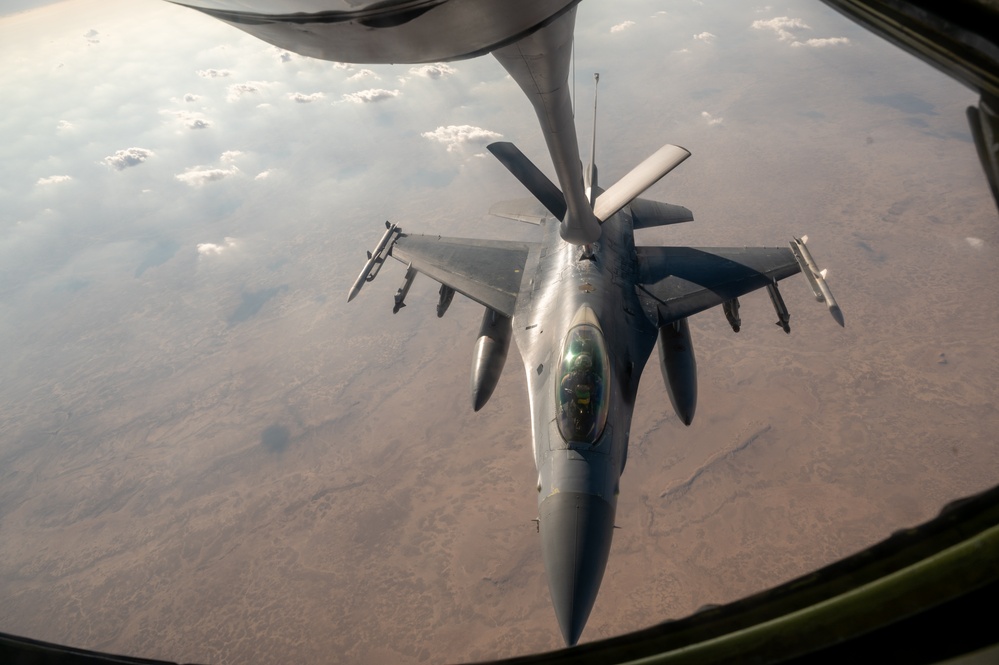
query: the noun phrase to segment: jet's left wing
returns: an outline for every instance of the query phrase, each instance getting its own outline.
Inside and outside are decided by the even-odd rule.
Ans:
[[[636,290],[644,310],[651,320],[660,325],[690,316],[800,272],[800,265],[789,248],[705,248],[683,247],[638,247],[637,252],[640,274]]]
[[[513,315],[524,269],[532,244],[512,241],[481,240],[424,235],[401,234],[391,246],[390,255],[403,263],[481,304],[509,317]]]

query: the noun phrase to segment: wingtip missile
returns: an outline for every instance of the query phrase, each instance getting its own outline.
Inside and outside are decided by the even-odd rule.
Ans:
[[[808,237],[805,235],[799,238],[793,238],[790,244],[791,250],[799,264],[802,272],[808,280],[817,301],[826,303],[832,317],[841,327],[845,327],[845,320],[841,310],[830,290],[826,281],[827,270],[819,270],[805,243]]]
[[[372,281],[376,275],[394,241],[392,237],[398,230],[398,226],[386,220],[386,230],[373,251],[367,251],[367,260],[358,277],[350,288],[348,295],[348,302],[352,301],[357,295],[365,282]]]
[[[834,319],[840,326],[845,328],[845,321],[841,310],[837,304],[831,304],[829,308],[830,313]]]

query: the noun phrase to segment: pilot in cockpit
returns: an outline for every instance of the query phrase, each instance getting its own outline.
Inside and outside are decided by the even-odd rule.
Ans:
[[[600,380],[592,370],[592,359],[590,354],[584,352],[577,355],[573,362],[571,371],[565,375],[561,384],[564,402],[572,405],[573,415],[588,415],[592,413],[594,400],[598,397],[600,386]]]

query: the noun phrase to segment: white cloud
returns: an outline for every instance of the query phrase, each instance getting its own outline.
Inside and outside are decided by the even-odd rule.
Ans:
[[[201,114],[182,110],[178,111],[172,110],[162,110],[161,113],[175,116],[187,129],[195,130],[200,129],[205,129],[212,126],[212,122],[204,118]]]
[[[450,125],[438,127],[435,131],[421,133],[422,137],[445,144],[449,153],[459,148],[465,143],[481,145],[502,138],[501,134],[483,128],[467,125]]]
[[[205,78],[216,78],[229,77],[232,73],[228,70],[207,69],[205,70],[199,70],[196,72],[198,76]]]
[[[380,80],[380,77],[373,71],[369,69],[361,69],[356,73],[347,78],[347,81],[357,81],[362,80],[368,78],[372,78],[375,80]]]
[[[99,35],[100,33],[94,29],[89,29],[84,35],[84,37],[90,45],[95,45],[100,43]]]
[[[244,82],[246,83],[233,84],[227,87],[227,101],[232,102],[236,101],[246,94],[254,94],[269,86],[267,82],[251,81]]]
[[[281,49],[276,49],[278,57],[280,61],[285,63],[291,61],[293,57],[293,54],[285,50]]]
[[[74,125],[68,121],[64,120],[60,120],[56,128],[58,132],[69,131],[76,129]]]
[[[310,103],[324,98],[324,94],[321,92],[307,94],[296,92],[294,93],[289,93],[288,98],[298,103]]]
[[[54,176],[39,178],[35,185],[41,185],[41,186],[53,184],[57,184],[65,182],[72,180],[71,176],[67,175],[52,175]]]
[[[238,157],[244,153],[238,150],[230,150],[222,153],[220,157],[220,161],[224,163],[232,163]]]
[[[849,39],[844,37],[835,37],[833,38],[817,38],[809,39],[803,42],[799,41],[796,41],[791,44],[792,47],[800,47],[804,46],[809,47],[818,48],[849,43]]]
[[[357,103],[366,103],[377,102],[397,97],[401,94],[399,90],[369,89],[353,93],[343,94],[343,100],[348,102]]]
[[[966,237],[965,240],[971,248],[979,249],[985,246],[984,240],[974,237]]]
[[[106,157],[101,161],[106,165],[118,170],[122,170],[126,168],[136,166],[142,163],[150,157],[154,155],[153,151],[143,148],[134,147],[123,150],[118,150],[112,155]]]
[[[263,180],[268,178],[271,172],[271,170],[266,170],[259,173],[255,176],[254,180]]]
[[[339,62],[330,62],[334,69],[339,70],[352,70],[354,66],[349,63]]]
[[[240,172],[235,166],[229,169],[195,167],[181,174],[174,175],[176,179],[184,183],[194,187],[199,187],[211,182],[218,181],[236,174]]]
[[[702,111],[701,117],[704,118],[709,126],[719,125],[722,124],[724,119],[721,117],[715,117],[707,111]]]
[[[755,29],[765,30],[769,29],[775,32],[781,41],[790,42],[791,47],[806,47],[819,48],[850,43],[849,39],[844,37],[820,38],[813,38],[802,41],[795,33],[795,31],[812,29],[802,19],[783,16],[765,20],[756,20],[750,26]]]
[[[759,30],[769,29],[774,31],[780,40],[785,41],[792,41],[796,39],[791,30],[808,30],[812,29],[799,18],[791,18],[784,16],[765,20],[757,20],[752,23],[751,27]]]
[[[201,243],[197,244],[197,250],[200,255],[207,256],[220,255],[227,249],[234,247],[236,244],[236,239],[231,237],[225,237],[222,244],[208,243]]]
[[[196,101],[201,98],[198,94],[188,93],[183,96],[183,101],[188,102],[192,102]]]
[[[627,20],[623,22],[615,25],[610,28],[610,33],[615,33],[623,31],[635,25],[635,21]]]
[[[445,63],[434,63],[432,64],[427,64],[417,67],[413,67],[409,69],[409,73],[421,77],[433,79],[440,79],[446,76],[456,73],[458,70]]]
[[[706,31],[693,35],[693,39],[711,43],[716,39],[716,35]]]

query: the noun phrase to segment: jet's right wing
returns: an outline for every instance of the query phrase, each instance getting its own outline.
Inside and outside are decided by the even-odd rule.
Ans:
[[[643,309],[652,321],[660,325],[685,318],[800,272],[800,266],[790,248],[704,248],[682,247],[637,247],[640,275],[636,290]]]
[[[400,234],[391,246],[390,255],[401,262],[479,303],[509,317],[513,315],[526,261],[532,244],[519,242],[440,237],[435,235],[414,235]]]

